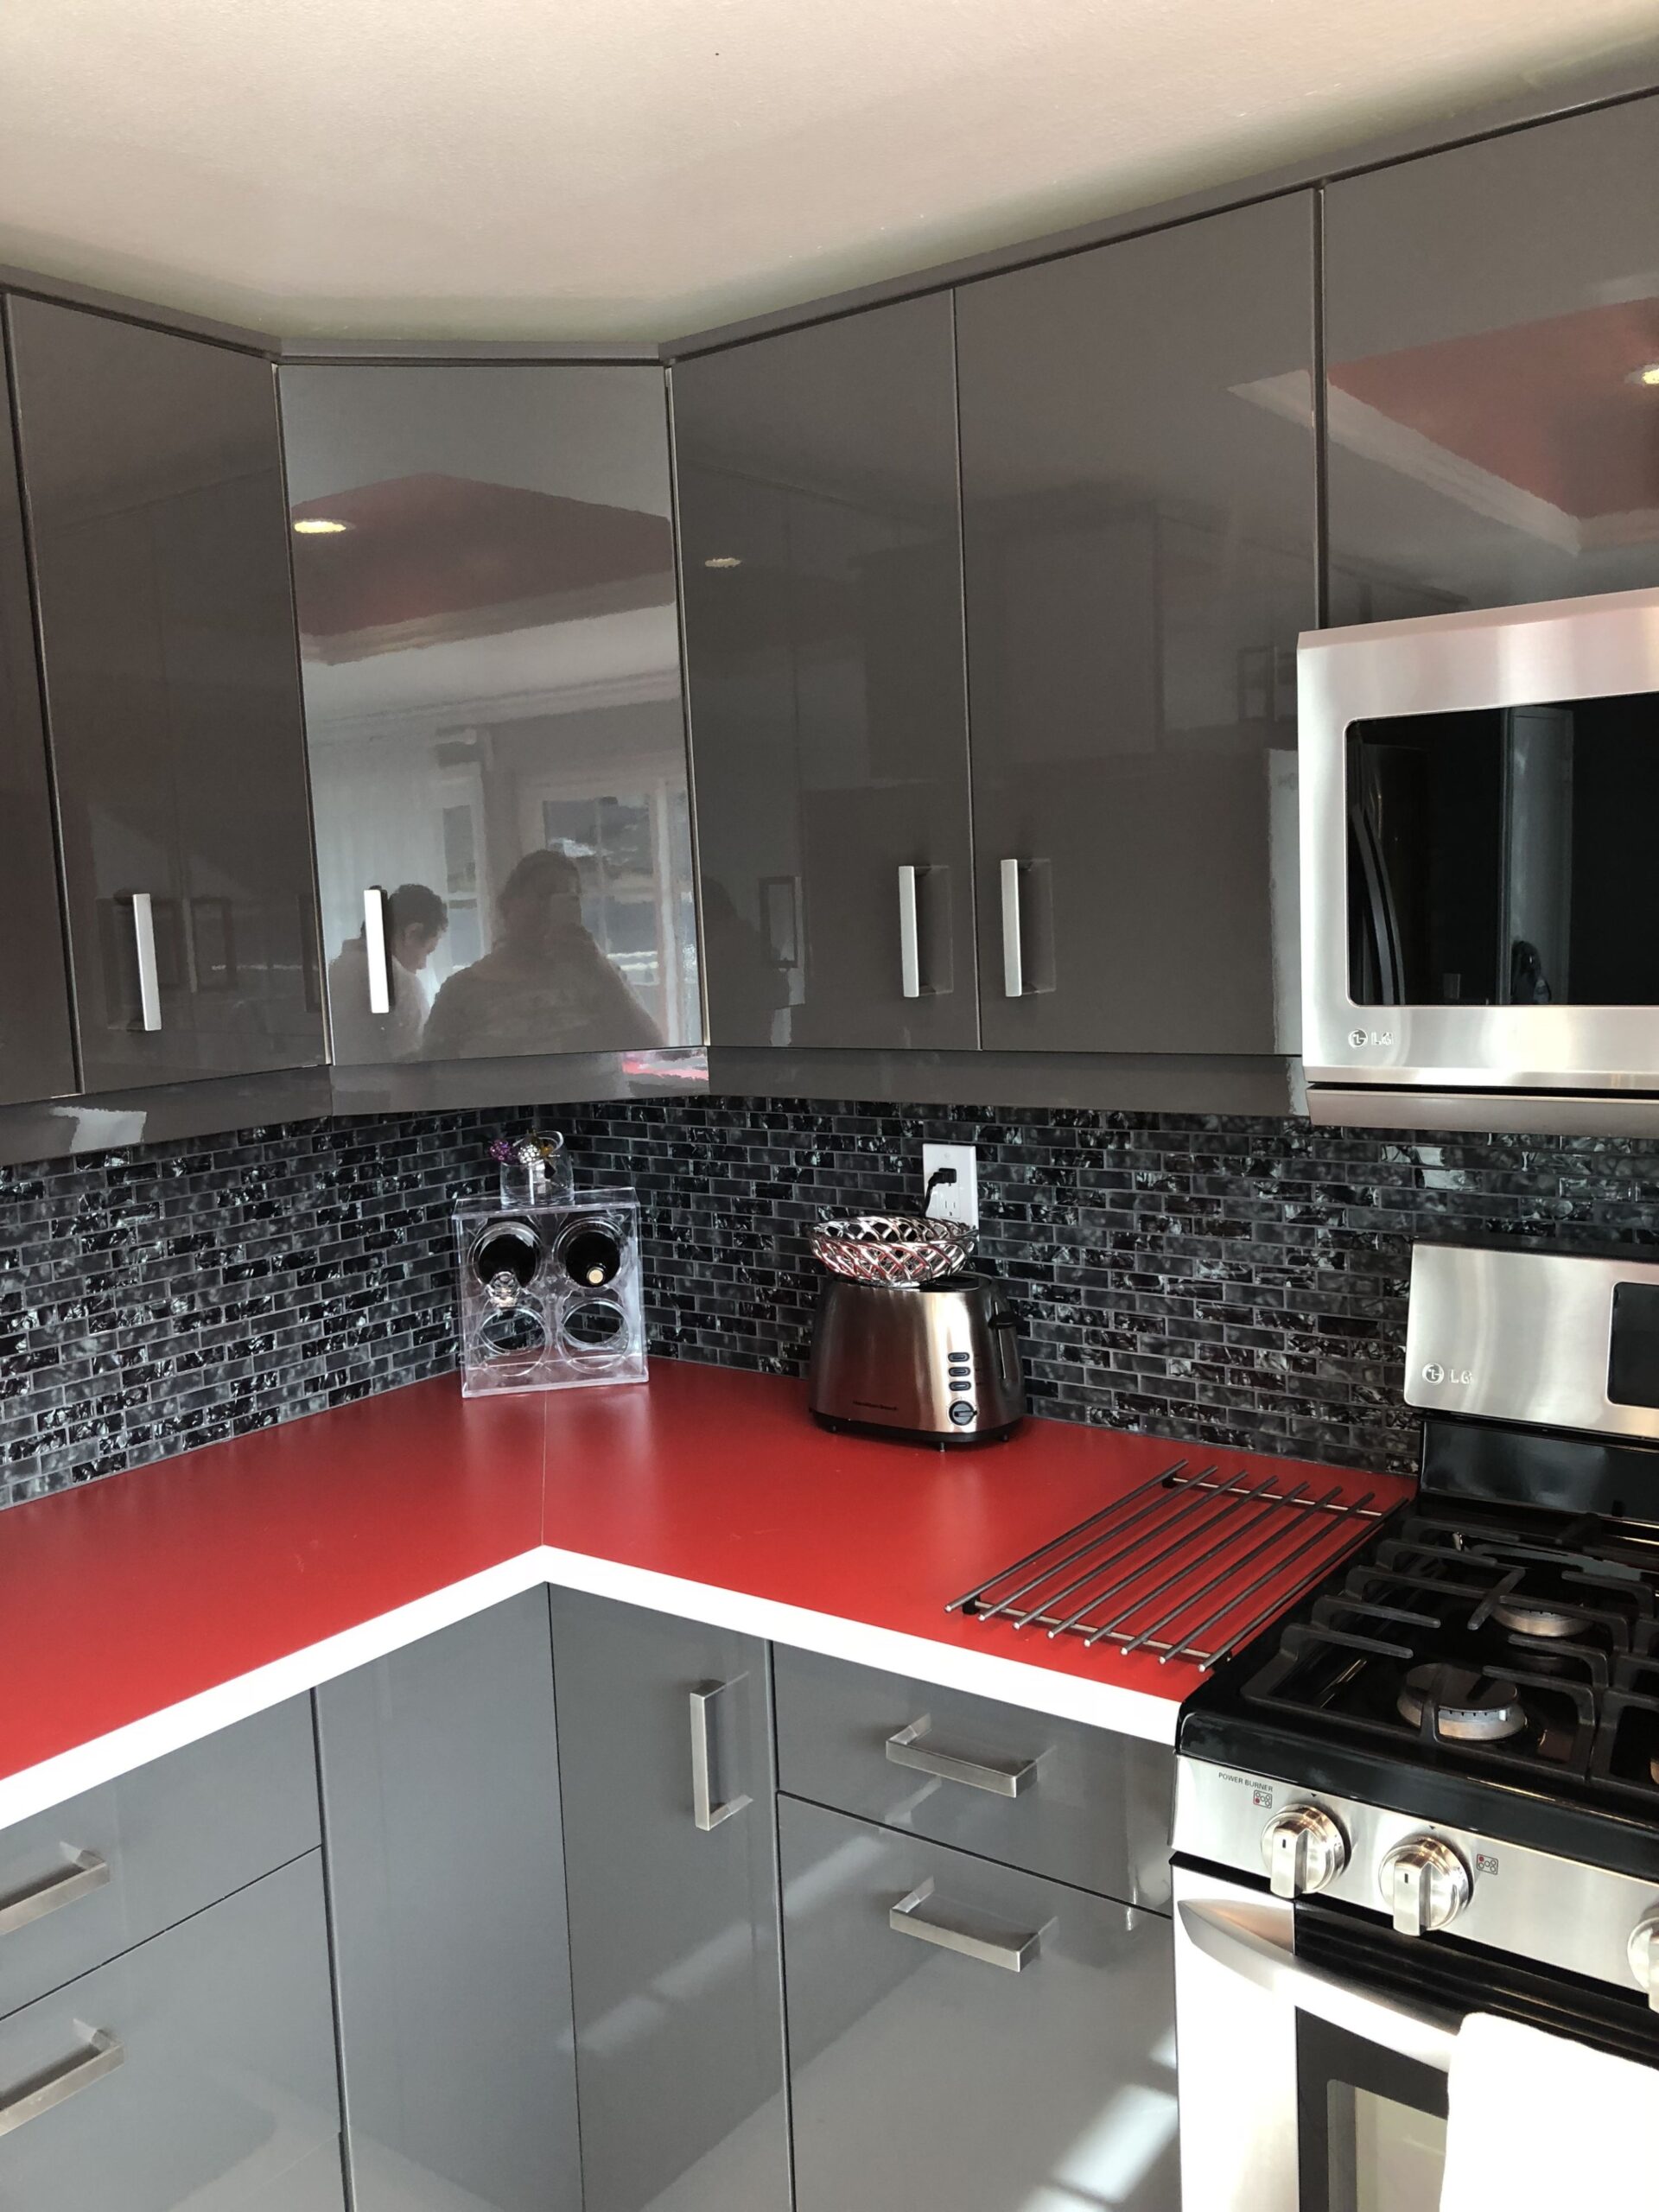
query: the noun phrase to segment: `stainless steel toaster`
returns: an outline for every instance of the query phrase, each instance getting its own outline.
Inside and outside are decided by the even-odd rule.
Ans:
[[[832,1275],[823,1285],[810,1357],[809,1404],[815,1417],[826,1427],[864,1431],[944,1446],[970,1445],[1007,1438],[1026,1414],[1026,1393],[1013,1309],[1001,1283],[983,1273],[961,1272],[921,1284],[867,1283]]]

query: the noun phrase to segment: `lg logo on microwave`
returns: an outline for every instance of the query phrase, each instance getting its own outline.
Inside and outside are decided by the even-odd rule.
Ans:
[[[1351,1032],[1348,1042],[1354,1050],[1391,1047],[1394,1041],[1392,1033],[1386,1031],[1370,1031],[1361,1028],[1357,1028]]]
[[[1437,1362],[1430,1362],[1421,1370],[1422,1382],[1433,1387],[1446,1383],[1465,1387],[1472,1384],[1475,1379],[1471,1369],[1447,1369]]]

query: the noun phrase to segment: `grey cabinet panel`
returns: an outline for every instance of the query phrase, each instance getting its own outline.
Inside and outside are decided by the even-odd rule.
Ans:
[[[413,365],[284,367],[280,376],[334,1058],[344,1065],[694,1046],[702,1043],[663,372],[654,367]],[[364,899],[378,892],[386,944],[385,1010],[376,1011]]]
[[[777,1942],[776,1876],[766,1648],[755,1640],[575,1592],[554,1591],[552,1600],[571,1934],[586,2212],[788,2212],[790,2196]],[[710,1803],[742,1806],[707,1830],[696,1824],[691,1694],[723,1686],[708,1705]]]
[[[55,2075],[88,2051],[92,2033],[111,2036],[124,2051],[123,2063],[0,2139],[0,2202],[12,2212],[340,2212],[343,2202],[335,2056],[322,1881],[314,1853],[0,2024],[0,2101],[42,2075]]]
[[[275,397],[269,364],[226,349],[34,299],[10,301],[23,480],[35,555],[48,722],[60,810],[66,894],[85,1087],[111,1090],[310,1065],[324,1057],[309,830]],[[135,895],[152,901],[160,1029],[143,1027]]]
[[[0,1104],[32,1100],[73,1091],[75,1079],[54,829],[48,794],[37,664],[18,487],[9,434],[10,389],[3,358],[0,358],[0,819],[5,823],[5,866],[0,872],[0,940],[9,950],[0,977]]]
[[[744,1046],[971,1047],[977,1043],[950,302],[944,295],[882,308],[676,365],[673,379],[685,615],[712,1042]],[[915,868],[917,997],[903,995],[899,868]]]
[[[1535,126],[1334,183],[1325,196],[1330,620],[1340,624],[1659,584],[1659,391],[1641,382],[1643,370],[1659,362],[1659,286],[1652,210],[1659,182],[1659,99],[1648,99]]]
[[[784,1797],[779,1802],[797,2212],[1022,2212],[1082,2205],[1175,2212],[1178,2198],[1171,1926],[1167,1920]],[[907,1904],[925,1921],[959,1927],[1006,1951],[1038,1938],[1020,1972],[902,1934],[889,1923],[892,1908]]]
[[[1274,909],[1294,915],[1294,643],[1314,618],[1314,454],[1312,420],[1313,201],[1297,194],[963,287],[957,305],[982,1040],[987,1048],[1201,1054],[1269,1052],[1293,1042],[1275,1012]],[[1009,997],[1004,964],[1001,863],[1016,861],[1024,992]]]
[[[1167,1909],[1170,1892],[1169,1859],[1173,1759],[1167,1748],[931,1685],[779,1647],[773,1653],[779,1787],[792,1794],[1129,1902]],[[967,1763],[968,1777],[928,1772],[929,1759]],[[1018,1792],[1004,1796],[991,1785],[1000,1780]]]
[[[326,1686],[317,1694],[327,1862],[334,1917],[339,2014],[354,2212],[575,2212],[581,2203],[564,1893],[560,1868],[560,1809],[546,1592],[538,1587]]]
[[[67,1899],[0,1936],[0,2015],[10,2012],[318,1846],[319,1820],[315,1745],[309,1700],[302,1696],[153,1762],[114,1782],[0,1832],[0,1907],[36,1893],[40,1903]],[[79,1879],[80,1853],[101,1861],[108,1879]]]

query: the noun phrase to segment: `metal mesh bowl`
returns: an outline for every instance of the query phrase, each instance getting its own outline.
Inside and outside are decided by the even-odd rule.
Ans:
[[[869,1214],[824,1219],[810,1232],[813,1254],[822,1266],[837,1275],[871,1284],[920,1285],[959,1269],[974,1247],[975,1231],[964,1224],[910,1214]]]

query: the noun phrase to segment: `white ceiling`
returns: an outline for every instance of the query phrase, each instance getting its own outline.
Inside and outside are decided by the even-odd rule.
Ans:
[[[1391,123],[1438,118],[1659,42],[1659,0],[5,0],[0,10],[0,259],[291,334],[664,337],[1046,231],[1360,140]]]

